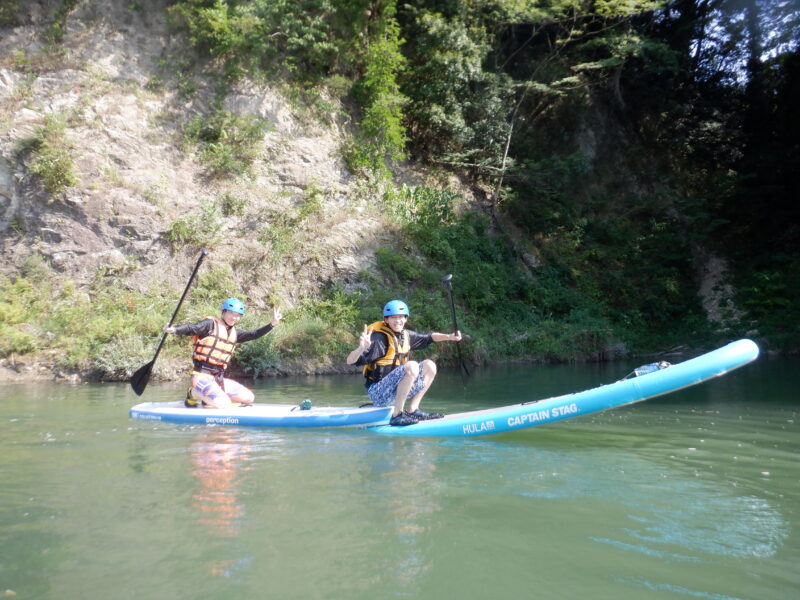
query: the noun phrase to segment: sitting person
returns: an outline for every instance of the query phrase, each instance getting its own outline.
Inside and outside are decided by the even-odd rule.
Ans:
[[[435,332],[419,333],[404,328],[410,314],[407,305],[399,300],[392,300],[385,305],[383,312],[384,319],[369,326],[365,325],[359,341],[359,346],[348,355],[346,363],[363,366],[367,394],[375,406],[394,405],[390,425],[401,426],[410,425],[422,420],[441,418],[441,414],[423,412],[419,407],[422,399],[435,378],[437,370],[434,362],[429,359],[418,362],[409,360],[411,351],[428,347],[433,342],[451,341],[460,342],[462,333],[445,334]]]

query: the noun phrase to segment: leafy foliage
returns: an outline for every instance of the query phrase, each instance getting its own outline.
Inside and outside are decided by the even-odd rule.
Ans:
[[[66,21],[70,12],[76,8],[80,0],[60,0],[53,16],[53,21],[45,31],[43,36],[46,42],[50,44],[57,44],[62,42],[65,34],[66,26]]]
[[[166,321],[168,309],[159,310],[154,307],[167,305],[156,293],[149,297],[125,290],[122,286],[104,285],[82,291],[69,282],[59,282],[51,276],[48,268],[25,269],[14,281],[0,278],[0,330],[3,334],[0,346],[0,356],[21,355],[46,348],[50,350],[56,363],[63,368],[94,371],[99,378],[111,378],[129,376],[132,370],[140,366],[142,351],[134,352],[135,348],[142,350]],[[118,345],[122,339],[127,340],[126,345],[131,352],[107,354],[108,347]]]
[[[228,0],[180,0],[171,9],[174,17],[187,27],[190,40],[195,47],[219,61],[230,78],[239,78],[244,71],[263,71],[273,73],[280,69],[304,81],[312,81],[331,73],[338,65],[347,68],[349,61],[353,59],[354,42],[365,25],[368,2],[359,0],[340,3],[329,0],[255,0],[247,3]]]
[[[19,0],[8,0],[0,5],[0,27],[9,27],[14,26],[18,23],[19,5]]]
[[[394,2],[390,2],[385,9],[387,14],[382,22],[381,30],[373,38],[369,44],[366,53],[364,74],[355,89],[355,96],[362,107],[363,115],[360,134],[355,145],[349,152],[349,162],[357,171],[359,166],[365,167],[368,172],[381,173],[386,172],[386,161],[395,162],[405,157],[406,132],[402,122],[402,109],[407,100],[400,92],[397,76],[402,70],[405,62],[400,50],[401,43],[399,26],[393,17]]]
[[[417,152],[432,160],[438,160],[457,166],[497,166],[507,130],[506,117],[511,109],[513,90],[507,77],[500,73],[494,73],[483,68],[490,50],[487,31],[456,19],[448,19],[439,13],[411,9],[407,4],[408,40],[409,67],[403,79],[403,91],[410,99],[407,115],[414,138],[413,144]]]
[[[254,115],[239,116],[221,108],[209,116],[198,116],[184,127],[184,134],[189,141],[198,145],[201,159],[213,176],[230,175],[247,175],[251,166],[258,156],[260,147],[267,125],[264,120]]]
[[[206,200],[200,203],[199,214],[189,214],[175,221],[166,236],[175,249],[187,246],[198,249],[215,247],[221,241],[221,234],[225,224],[221,202],[210,200]]]
[[[66,135],[67,125],[67,120],[65,116],[56,114],[50,114],[46,117],[45,124],[37,129],[33,138],[23,144],[31,150],[31,159],[27,167],[31,173],[40,177],[46,189],[53,195],[57,195],[69,187],[77,185],[79,181],[76,171],[74,160],[74,153]]]
[[[386,163],[403,159],[406,140],[402,109],[406,101],[396,81],[406,61],[400,51],[402,41],[400,28],[394,16],[396,11],[394,0],[375,5],[363,0],[336,2],[329,0],[305,0],[298,2],[257,0],[243,4],[232,0],[182,0],[172,7],[172,15],[186,27],[191,42],[197,49],[215,59],[228,79],[236,79],[246,72],[256,75],[285,75],[305,83],[333,81],[336,76],[355,77],[354,96],[361,108],[361,132],[345,151],[345,158],[353,171],[386,175]],[[227,166],[220,171],[230,171],[229,162],[223,157],[211,157],[214,162],[221,160]]]

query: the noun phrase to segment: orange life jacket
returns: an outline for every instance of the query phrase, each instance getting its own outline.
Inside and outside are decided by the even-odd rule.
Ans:
[[[367,380],[375,382],[381,379],[399,365],[407,362],[411,354],[410,343],[410,337],[408,331],[403,330],[399,335],[395,332],[383,321],[373,323],[370,327],[373,332],[379,332],[385,334],[388,340],[386,354],[372,363],[365,365],[362,371]]]
[[[228,328],[221,319],[214,317],[206,317],[214,322],[214,328],[212,332],[204,338],[194,337],[193,360],[201,361],[219,367],[225,371],[236,347],[237,335],[235,327]]]

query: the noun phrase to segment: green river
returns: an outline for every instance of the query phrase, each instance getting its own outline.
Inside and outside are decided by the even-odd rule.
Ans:
[[[464,439],[395,439],[360,430],[278,430],[175,425],[129,420],[128,409],[137,402],[181,399],[185,385],[151,383],[140,399],[126,385],[0,384],[0,596],[22,599],[436,599],[638,599],[781,600],[800,598],[800,449],[798,359],[762,359],[715,381],[634,406],[500,436]],[[423,406],[434,411],[455,412],[515,403],[576,391],[619,379],[632,370],[632,362],[600,365],[514,366],[479,369],[464,388],[457,371],[442,371]],[[318,405],[350,405],[364,401],[359,376],[266,379],[252,383],[259,402],[297,403],[307,397]]]

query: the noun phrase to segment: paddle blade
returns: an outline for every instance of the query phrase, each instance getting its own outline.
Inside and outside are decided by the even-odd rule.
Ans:
[[[138,369],[132,376],[130,380],[130,385],[137,396],[141,396],[149,381],[153,366],[153,360]]]

